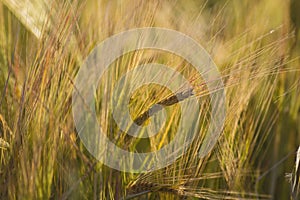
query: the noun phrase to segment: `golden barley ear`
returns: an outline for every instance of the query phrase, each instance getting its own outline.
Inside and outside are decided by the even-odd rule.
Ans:
[[[10,144],[9,146],[9,143],[4,140],[5,139],[0,138],[0,149],[5,149],[9,148]]]
[[[172,194],[180,198],[181,199],[186,199],[187,197],[184,192],[184,191],[180,189],[180,185],[167,185],[150,182],[145,181],[141,181],[139,182],[134,182],[128,186],[128,192],[129,192],[127,196],[122,199],[127,200],[128,200],[143,196],[144,195],[150,193],[156,192],[163,193],[167,193]]]
[[[0,113],[0,149],[8,149],[10,146],[9,142],[7,142],[7,139],[10,139],[12,135],[13,135],[11,130],[4,119]]]

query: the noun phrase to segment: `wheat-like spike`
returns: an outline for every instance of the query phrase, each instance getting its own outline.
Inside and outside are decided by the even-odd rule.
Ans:
[[[190,188],[183,185],[184,184],[178,185],[160,184],[144,181],[140,181],[138,182],[133,182],[128,188],[129,194],[124,198],[122,199],[127,200],[139,197],[141,196],[152,192],[156,192],[167,193],[175,195],[181,199],[187,199],[187,197],[195,197],[203,199],[230,199],[247,200],[258,199],[256,198],[263,199],[270,199],[270,196],[266,195],[261,195],[253,193],[247,193],[245,197],[241,197],[241,193],[232,191],[216,191],[206,188]]]
[[[7,133],[12,136],[13,134],[13,133],[7,123],[4,119],[2,115],[0,113],[0,130],[2,130],[4,135],[5,133],[9,132]]]
[[[129,127],[128,132],[135,132],[136,126],[134,126],[135,124],[140,126],[144,124],[149,118],[157,113],[161,110],[163,109],[163,107],[171,106],[184,100],[194,95],[195,94],[193,90],[195,90],[192,88],[190,88],[182,92],[179,92],[158,102],[150,107],[149,109],[140,115],[134,120],[134,124],[133,124]],[[131,140],[132,139],[128,139],[126,143],[127,145],[130,144]]]
[[[145,181],[142,181],[134,183],[133,184],[129,186],[128,191],[129,189],[129,195],[124,198],[126,200],[138,197],[139,196],[144,195],[151,192],[157,192],[168,193],[172,194],[185,198],[184,192],[182,190],[181,191],[179,186],[173,186],[175,185],[169,186],[171,185],[166,185],[155,183]]]
[[[1,148],[6,149],[10,147],[9,143],[4,140],[5,139],[0,138],[0,150]]]
[[[13,135],[12,131],[11,130],[4,119],[0,113],[0,147],[0,148],[5,149],[9,148],[10,146],[9,141],[8,143],[5,139],[1,138],[2,137],[6,138],[7,136],[6,132],[7,133],[8,133],[11,138]]]
[[[181,92],[180,92],[160,101],[152,106],[145,112],[135,119],[134,122],[138,125],[142,125],[145,121],[158,112],[162,109],[162,106],[171,106],[190,97],[194,95],[193,90],[192,88],[189,89],[185,91]]]
[[[165,106],[171,106],[184,100],[194,95],[193,88],[191,88],[185,91],[181,92],[180,92],[160,101],[157,103],[153,105],[146,111],[139,116],[134,120],[134,123],[140,126],[144,124],[149,118],[157,113],[164,108],[162,107]],[[130,126],[129,131],[130,132],[135,127],[134,124]]]

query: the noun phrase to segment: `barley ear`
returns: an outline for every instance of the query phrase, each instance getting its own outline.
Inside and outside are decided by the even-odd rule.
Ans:
[[[9,143],[4,140],[5,139],[0,138],[0,149],[5,149],[9,148]]]

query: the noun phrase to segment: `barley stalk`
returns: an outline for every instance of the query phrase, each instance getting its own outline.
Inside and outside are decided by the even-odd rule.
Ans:
[[[296,157],[295,168],[294,174],[292,174],[292,199],[294,200],[298,199],[300,190],[300,182],[299,184],[300,180],[300,145],[297,151]]]

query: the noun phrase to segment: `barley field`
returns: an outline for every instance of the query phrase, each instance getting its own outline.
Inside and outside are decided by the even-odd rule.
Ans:
[[[119,0],[0,0],[0,199],[117,199],[173,199],[262,199],[295,200],[300,199],[300,116],[300,0],[281,0],[153,0],[149,1]],[[104,135],[118,147],[127,151],[144,153],[155,152],[169,144],[186,130],[179,125],[183,118],[191,131],[197,133],[190,145],[183,154],[167,165],[154,170],[135,171],[115,169],[98,160],[83,141],[74,119],[74,91],[76,94],[76,78],[87,58],[100,43],[113,36],[128,30],[145,27],[158,27],[179,32],[188,36],[204,48],[217,67],[225,96],[224,108],[226,112],[222,129],[210,151],[203,156],[198,155],[207,143],[205,136],[210,124],[214,124],[211,93],[219,91],[219,87],[209,88],[206,79],[184,58],[168,52],[155,49],[140,49],[125,53],[113,61],[100,80],[93,95],[95,114]],[[181,74],[194,89],[187,89],[179,84],[175,91],[156,83],[144,84],[131,93],[125,86],[116,90],[119,80],[139,65],[158,62]],[[129,117],[121,114],[120,119],[131,118],[139,127],[158,126],[153,116],[164,111],[165,123],[155,136],[141,138],[130,136],[119,127],[112,110],[127,99]],[[138,84],[154,74],[162,79],[167,79],[169,85],[176,81],[157,70],[130,81],[132,85]],[[181,110],[183,104],[194,100],[199,101],[199,107],[186,113]],[[170,155],[175,155],[183,145],[175,145]],[[112,51],[106,51],[100,56],[109,57]],[[108,159],[118,161],[111,151]],[[147,159],[143,164],[150,165]],[[172,41],[177,45],[181,41]]]

